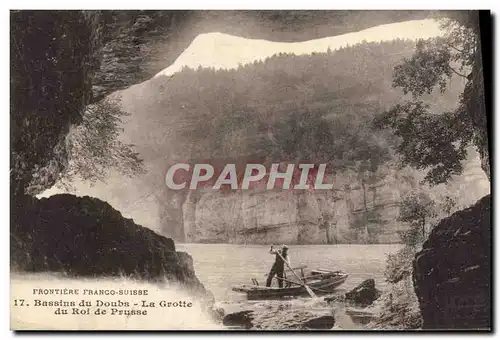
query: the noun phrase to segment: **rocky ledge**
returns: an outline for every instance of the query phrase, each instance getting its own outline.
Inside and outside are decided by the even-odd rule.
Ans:
[[[322,300],[312,301],[297,299],[299,300],[280,300],[251,303],[236,303],[228,309],[233,309],[233,311],[226,314],[222,319],[223,325],[229,329],[264,330],[270,330],[274,331],[281,330],[331,330],[336,324],[335,310],[329,305]]]
[[[441,220],[431,233],[420,252],[416,254],[413,266],[413,280],[421,311],[423,322],[422,329],[491,329],[491,289],[490,285],[491,275],[491,199],[489,195],[479,200],[476,204],[466,209],[455,213],[447,218]]]
[[[181,285],[196,296],[206,298],[210,301],[213,297],[196,277],[191,256],[183,252],[177,252],[173,241],[137,224],[133,220],[125,218],[107,203],[92,197],[79,197],[67,194],[63,194],[41,199],[28,197],[12,207],[11,236],[11,269],[15,271],[28,272],[61,272],[70,277],[114,277],[119,276],[152,282],[162,282],[167,281]]]

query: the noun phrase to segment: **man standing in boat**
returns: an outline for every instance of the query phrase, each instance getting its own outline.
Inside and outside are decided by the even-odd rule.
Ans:
[[[279,288],[283,288],[283,283],[282,279],[284,278],[284,263],[283,259],[290,264],[290,260],[288,254],[288,247],[285,245],[282,246],[281,249],[275,250],[273,245],[272,245],[269,252],[276,255],[275,257],[275,261],[267,278],[266,287],[271,287],[272,280],[275,275],[277,276],[278,284]]]

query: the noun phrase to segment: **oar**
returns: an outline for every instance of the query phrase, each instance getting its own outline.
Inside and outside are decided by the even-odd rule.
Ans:
[[[303,283],[302,284],[305,288],[309,295],[313,298],[317,298],[316,294],[315,294],[309,286],[304,282],[301,279],[295,272],[288,263],[282,256],[279,252],[278,250],[277,253],[287,266],[292,272],[299,281]]]

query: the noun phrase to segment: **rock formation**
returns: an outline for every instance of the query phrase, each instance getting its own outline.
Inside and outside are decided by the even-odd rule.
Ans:
[[[375,281],[372,279],[367,279],[350,291],[345,294],[345,300],[361,306],[367,306],[373,303],[376,299],[380,297],[380,292],[375,286]]]
[[[253,314],[254,312],[250,310],[243,310],[245,311],[241,311],[233,313],[228,314],[224,316],[222,321],[224,326],[237,327],[241,327],[245,329],[249,329],[253,327],[253,323],[252,322],[253,318]]]
[[[491,329],[491,323],[491,234],[491,196],[487,195],[479,200],[476,204],[464,210],[457,212],[442,220],[437,224],[424,244],[421,251],[416,254],[413,266],[413,278],[415,290],[420,306],[423,322],[422,329]]]
[[[336,323],[336,316],[332,315],[332,309],[324,303],[320,302],[311,309],[311,305],[307,306],[307,302],[301,301],[297,301],[293,303],[285,301],[279,301],[275,303],[264,303],[253,305],[251,309],[248,309],[249,305],[236,307],[238,310],[224,316],[223,321],[223,325],[236,329],[244,329],[270,331],[295,330],[330,330]]]
[[[24,204],[13,208],[11,224],[11,269],[25,272],[58,272],[73,277],[92,277],[121,276],[154,282],[161,282],[165,280],[183,285],[195,294],[211,300],[211,296],[196,277],[191,256],[183,252],[177,252],[173,241],[137,224],[133,220],[125,218],[107,203],[91,197],[77,197],[66,193],[41,199],[26,198]]]
[[[320,316],[322,317],[312,318],[304,322],[303,325],[305,329],[320,330],[330,330],[335,324],[335,317],[333,316]]]
[[[404,227],[397,221],[400,200],[407,192],[416,188],[422,175],[415,171],[403,170],[390,170],[386,177],[374,184],[363,188],[348,172],[324,180],[329,183],[335,183],[334,190],[312,192],[252,190],[226,193],[216,191],[190,192],[183,206],[184,235],[187,242],[218,243],[240,243],[267,244],[272,240],[276,243],[299,244],[377,243],[400,243],[398,232]],[[467,206],[479,198],[489,193],[489,181],[482,171],[479,160],[473,153],[465,166],[464,175],[452,181],[449,185],[425,189],[438,203],[447,195],[455,196],[460,189],[469,193],[457,198],[457,207]],[[364,223],[360,218],[367,212],[376,212],[378,219]]]

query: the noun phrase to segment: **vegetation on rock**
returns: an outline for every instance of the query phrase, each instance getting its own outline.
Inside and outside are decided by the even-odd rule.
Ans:
[[[479,30],[475,13],[467,16],[442,19],[442,28],[446,30],[445,36],[426,40],[418,40],[414,54],[395,67],[394,72],[393,86],[401,88],[405,94],[411,94],[411,98],[395,105],[383,115],[375,119],[375,126],[380,127],[389,127],[400,140],[396,148],[402,156],[402,163],[420,169],[428,170],[425,181],[431,184],[445,183],[454,175],[460,175],[464,169],[462,163],[467,156],[467,148],[471,145],[475,145],[482,158],[484,170],[489,177],[489,160],[484,91],[484,82],[482,72],[482,60]],[[423,97],[437,89],[442,93],[448,88],[450,78],[457,75],[464,80],[465,86],[457,106],[450,110],[442,110],[430,107],[428,98]]]
[[[70,190],[73,183],[77,178],[92,184],[98,181],[105,182],[108,176],[114,172],[124,176],[135,176],[145,173],[143,162],[138,153],[133,150],[133,145],[124,143],[119,139],[122,132],[123,118],[131,114],[123,111],[120,104],[120,97],[108,97],[97,103],[89,105],[86,109],[81,122],[78,126],[72,127],[67,137],[68,164],[57,185]]]

